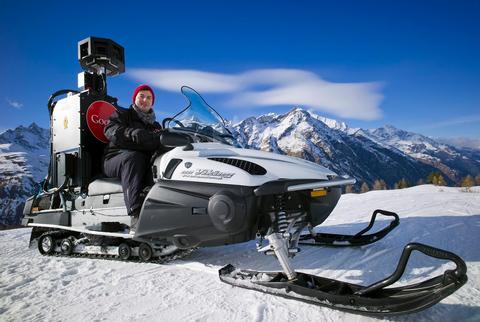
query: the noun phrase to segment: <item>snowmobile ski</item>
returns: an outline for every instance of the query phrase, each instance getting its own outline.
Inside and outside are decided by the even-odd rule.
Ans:
[[[301,235],[299,239],[299,244],[318,246],[333,246],[337,247],[356,246],[360,246],[373,243],[383,238],[396,227],[399,225],[399,217],[396,213],[384,210],[377,209],[373,213],[370,221],[367,227],[354,235],[350,235],[326,233],[317,233],[312,230],[310,234]],[[387,226],[377,232],[365,235],[374,225],[378,213],[385,216],[390,216],[394,218]]]
[[[369,286],[364,286],[298,272],[295,279],[289,280],[283,272],[262,272],[247,270],[239,270],[229,264],[218,271],[221,281],[232,285],[280,296],[322,306],[358,314],[374,316],[407,314],[422,310],[433,305],[454,292],[467,282],[466,264],[460,257],[453,253],[426,245],[418,243],[410,243],[404,248],[395,272],[390,276]],[[457,267],[453,270],[447,270],[443,274],[419,283],[415,284],[392,288],[386,288],[400,279],[406,267],[410,255],[413,250],[419,251],[430,257],[453,261]]]

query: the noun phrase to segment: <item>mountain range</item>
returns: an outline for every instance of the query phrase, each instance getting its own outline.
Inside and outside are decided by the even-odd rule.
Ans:
[[[345,123],[323,117],[297,107],[284,114],[276,114],[272,113],[246,119],[236,124],[230,125],[232,132],[245,147],[295,156],[325,165],[340,174],[345,174],[358,178],[358,184],[365,182],[370,185],[377,179],[383,179],[389,187],[393,187],[394,183],[404,178],[411,184],[415,184],[419,179],[425,179],[431,172],[442,172],[449,184],[455,183],[468,174],[475,175],[480,174],[480,150],[454,147],[416,133],[408,132],[389,125],[369,130],[348,127]]]
[[[375,180],[382,179],[390,187],[403,178],[413,185],[420,179],[425,179],[431,172],[442,172],[448,184],[454,184],[467,174],[474,175],[480,174],[480,150],[468,148],[458,148],[415,133],[405,131],[389,125],[374,129],[349,128],[345,123],[323,117],[301,108],[295,108],[284,114],[270,113],[255,117],[250,117],[238,123],[227,122],[227,126],[240,143],[246,148],[257,149],[298,157],[324,165],[341,175],[348,175],[357,178],[356,190],[364,181],[371,186]],[[20,126],[0,134],[0,197],[2,201],[0,208],[0,224],[13,225],[20,223],[24,200],[40,187],[36,183],[41,181],[47,173],[49,160],[49,141],[50,131],[33,123],[29,127]]]
[[[50,131],[32,123],[29,127],[20,126],[14,129],[8,130],[0,134],[0,197],[1,201],[0,210],[0,225],[12,225],[19,224],[25,199],[32,195],[38,187],[37,183],[41,181],[47,172],[49,163],[49,147]]]

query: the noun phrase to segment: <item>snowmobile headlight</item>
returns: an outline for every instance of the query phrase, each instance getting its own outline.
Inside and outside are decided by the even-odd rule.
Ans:
[[[327,190],[325,189],[319,189],[317,190],[312,190],[310,193],[311,197],[313,198],[326,196],[327,194]]]

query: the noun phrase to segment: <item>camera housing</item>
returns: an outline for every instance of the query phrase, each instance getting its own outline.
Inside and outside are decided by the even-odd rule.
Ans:
[[[125,71],[125,65],[124,48],[110,39],[93,37],[89,37],[78,42],[78,59],[83,70],[97,74],[102,74],[109,76],[119,75]]]

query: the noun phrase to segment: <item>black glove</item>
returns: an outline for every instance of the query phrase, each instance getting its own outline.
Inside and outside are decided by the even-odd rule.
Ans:
[[[149,132],[143,129],[134,129],[134,130],[130,132],[130,137],[133,142],[137,144],[140,144],[148,140],[149,138]]]
[[[191,138],[187,135],[178,133],[169,132],[165,131],[160,136],[160,143],[165,147],[174,147],[183,146],[188,144],[192,142]]]

